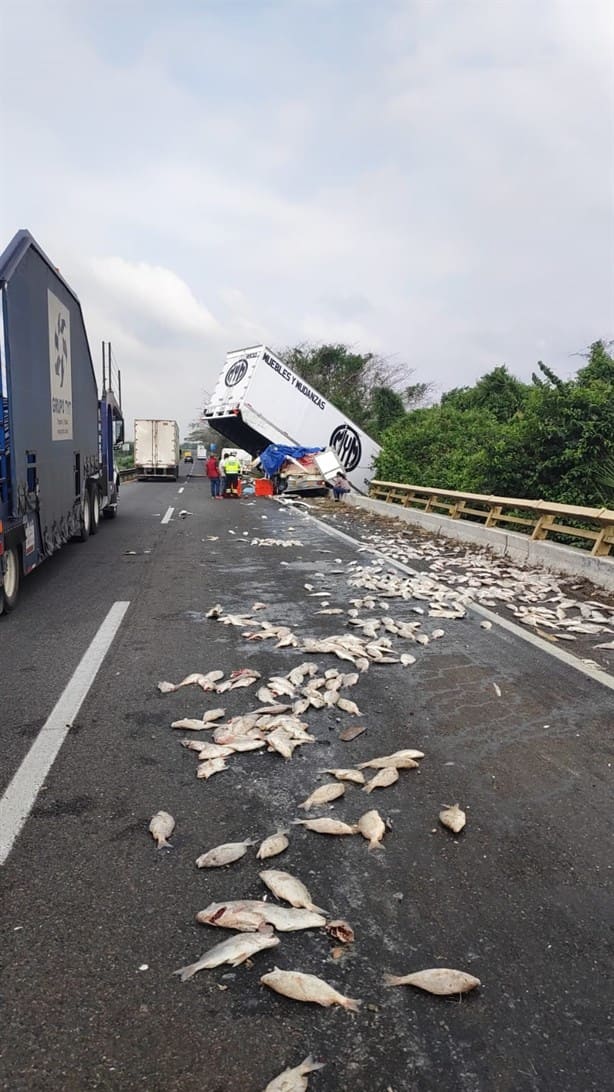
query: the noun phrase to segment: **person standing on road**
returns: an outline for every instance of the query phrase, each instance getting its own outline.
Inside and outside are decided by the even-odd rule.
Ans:
[[[220,476],[219,463],[217,457],[212,453],[206,461],[205,469],[206,475],[210,483],[211,493],[211,497],[217,499],[221,499],[220,494]]]
[[[239,459],[234,455],[227,456],[222,465],[222,469],[225,479],[224,493],[228,492],[237,494],[238,490],[238,480],[241,467]]]
[[[343,473],[339,471],[331,481],[331,485],[334,496],[334,500],[338,502],[342,495],[350,492],[350,486],[347,479]]]

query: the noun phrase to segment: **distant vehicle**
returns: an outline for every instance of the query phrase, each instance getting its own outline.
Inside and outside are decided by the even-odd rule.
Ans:
[[[209,406],[204,409],[205,420],[230,442],[239,445],[253,456],[257,456],[271,443],[295,446],[333,448],[351,484],[358,492],[366,493],[373,473],[374,460],[380,452],[379,446],[332,404],[286,366],[263,344],[228,353]]]
[[[207,448],[205,444],[198,443],[197,448],[196,458],[199,460],[207,460],[208,456]]]
[[[220,461],[222,464],[226,458],[231,457],[238,459],[241,466],[241,471],[244,472],[250,469],[253,460],[251,455],[246,451],[242,449],[226,447],[222,449]]]
[[[135,440],[134,459],[136,475],[139,480],[150,478],[169,478],[176,481],[179,475],[179,428],[177,422],[172,420],[138,419],[135,423]]]
[[[183,459],[184,463],[189,463],[193,464],[193,455],[191,451],[184,451],[183,455]]]
[[[73,538],[84,541],[98,530],[100,514],[113,518],[117,512],[120,477],[114,461],[114,445],[123,442],[123,420],[120,405],[104,380],[100,400],[81,307],[76,295],[28,231],[20,230],[0,257],[0,608],[10,612],[17,604],[21,579]]]

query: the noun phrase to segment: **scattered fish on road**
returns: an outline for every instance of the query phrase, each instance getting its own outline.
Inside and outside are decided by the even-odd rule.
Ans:
[[[338,782],[333,782],[320,786],[315,790],[298,806],[306,811],[312,808],[322,806],[344,795],[345,791],[345,785]]]
[[[296,971],[286,971],[275,967],[273,971],[262,976],[260,982],[277,992],[291,999],[303,1002],[319,1004],[324,1007],[338,1005],[352,1012],[359,1012],[361,1001],[347,997],[342,994],[322,979],[317,976]]]
[[[258,952],[266,949],[276,947],[281,943],[270,927],[265,931],[248,934],[239,934],[221,942],[208,951],[196,962],[172,972],[180,976],[182,982],[187,980],[203,969],[214,968],[226,963],[236,967]]]
[[[443,996],[465,993],[481,985],[481,980],[465,972],[447,968],[432,968],[402,976],[384,975],[384,981],[387,986],[411,985],[436,995]]]
[[[305,1092],[308,1088],[308,1073],[324,1068],[324,1063],[315,1062],[311,1054],[295,1067],[286,1069],[282,1072],[267,1085],[263,1092]]]
[[[149,826],[149,830],[157,844],[157,848],[166,847],[172,848],[168,840],[175,827],[175,820],[168,812],[161,810],[154,815],[151,820]]]
[[[314,904],[308,889],[299,879],[284,871],[271,869],[259,873],[260,878],[263,882],[276,897],[288,903],[295,908],[300,908],[324,914],[324,910]]]
[[[256,854],[257,859],[263,860],[280,854],[288,848],[289,842],[285,831],[280,831],[275,834],[268,837],[262,842]]]
[[[257,844],[255,840],[249,839],[242,842],[232,842],[219,845],[198,857],[195,863],[197,868],[206,868],[221,867],[234,862],[243,857],[247,851],[248,847]]]
[[[444,810],[439,813],[440,822],[456,834],[460,832],[466,825],[466,816],[464,812],[457,803],[453,806],[446,805]]]

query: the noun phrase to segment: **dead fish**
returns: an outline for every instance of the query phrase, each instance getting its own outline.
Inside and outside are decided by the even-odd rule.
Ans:
[[[286,971],[275,967],[273,971],[262,976],[260,982],[282,995],[298,1001],[314,1003],[327,1007],[338,1005],[352,1012],[359,1012],[361,1001],[346,997],[323,980],[313,975],[295,971]]]
[[[416,657],[415,657],[408,653],[403,653],[400,657],[400,661],[403,666],[410,666],[416,663]]]
[[[194,718],[184,718],[179,720],[178,720],[171,723],[171,728],[176,729],[180,729],[196,731],[201,731],[210,726],[203,723],[202,719],[198,720]]]
[[[180,741],[182,746],[187,749],[199,752],[205,747],[207,746],[203,740],[199,739],[190,739],[186,738]]]
[[[292,708],[293,713],[297,715],[301,715],[303,713],[309,708],[310,704],[310,699],[307,697],[303,697],[294,702]]]
[[[445,635],[445,631],[442,629],[436,629],[430,635],[432,640],[436,640],[441,638]]]
[[[316,1063],[311,1054],[298,1066],[293,1068],[287,1068],[269,1083],[263,1092],[307,1092],[308,1084],[307,1074],[320,1069],[324,1067],[324,1063]]]
[[[398,781],[399,777],[398,768],[395,766],[390,766],[378,770],[377,774],[364,786],[363,791],[370,793],[375,789],[388,787]]]
[[[198,922],[218,927],[248,931],[259,930],[263,923],[272,925],[277,931],[295,931],[311,928],[322,928],[326,923],[326,919],[323,915],[307,910],[279,906],[262,900],[239,900],[222,903],[213,903],[195,916]]]
[[[497,697],[501,697],[502,693],[501,689],[497,683],[493,683],[493,687],[495,691],[495,693]]]
[[[481,985],[480,980],[468,973],[448,968],[432,968],[402,976],[384,974],[384,983],[389,986],[411,985],[431,993],[441,996],[465,993]]]
[[[363,763],[356,764],[359,769],[368,768],[384,768],[388,766],[395,766],[398,768],[414,768],[418,766],[416,759],[424,758],[424,753],[414,749],[402,749],[390,755],[378,757]]]
[[[278,831],[277,833],[263,840],[256,854],[257,859],[263,860],[280,854],[285,851],[290,843],[286,835],[286,831]]]
[[[386,830],[385,823],[377,810],[371,810],[360,817],[357,824],[358,830],[365,839],[369,841],[369,849],[370,851],[380,846],[384,848],[381,843]]]
[[[321,834],[330,835],[355,835],[358,831],[358,826],[351,826],[344,822],[333,818],[323,817],[324,818],[310,819],[306,820],[302,819],[297,819],[293,820],[293,825],[302,825],[309,829]]]
[[[315,612],[316,614],[321,615],[337,615],[345,613],[341,608],[325,608]]]
[[[267,931],[262,930],[246,936],[240,933],[218,944],[208,951],[196,962],[172,972],[180,976],[182,982],[187,980],[203,969],[213,968],[227,963],[234,967],[239,965],[259,951],[279,945],[280,941],[278,937],[274,935],[272,928],[268,927]]]
[[[322,770],[320,772],[329,774],[335,777],[337,780],[351,782],[364,785],[365,781],[365,777],[361,770],[349,768],[334,768]]]
[[[460,832],[466,824],[466,816],[464,812],[457,803],[453,806],[446,805],[444,810],[439,813],[439,818],[442,824],[451,830],[456,834]]]
[[[168,693],[173,692],[177,689],[175,685],[167,681],[160,681],[157,685],[158,690],[162,693]]]
[[[297,739],[293,739],[282,727],[278,727],[268,734],[267,738],[267,742],[269,749],[275,751],[287,760],[291,758],[294,750],[301,745],[301,741]]]
[[[345,791],[345,785],[338,783],[328,783],[318,788],[304,801],[298,806],[305,810],[323,805],[344,795]]]
[[[225,843],[217,846],[206,853],[198,857],[195,863],[197,868],[204,868],[221,867],[240,859],[245,855],[249,846],[256,844],[257,840],[250,839],[242,842],[237,842]]]
[[[251,610],[253,611],[257,611],[262,610],[267,608],[267,604],[262,602],[257,602],[252,605]]]
[[[199,747],[198,754],[199,761],[204,761],[217,758],[222,758],[227,757],[233,753],[233,748],[213,743],[209,743],[200,741],[192,741]]]
[[[313,904],[308,888],[298,879],[285,871],[269,869],[259,873],[260,878],[275,896],[296,908],[303,908],[318,913],[325,913],[323,909]]]
[[[336,707],[349,714],[360,716],[363,715],[359,709],[355,702],[342,697],[338,701]]]
[[[206,780],[217,773],[227,769],[225,758],[221,757],[202,762],[197,769],[197,778]]]
[[[154,815],[151,820],[149,826],[149,830],[156,842],[158,847],[167,847],[171,848],[170,844],[167,840],[172,833],[175,827],[175,820],[168,812],[161,810]]]
[[[491,630],[492,628],[492,624],[493,623],[488,620],[483,620],[480,624],[480,628],[484,629],[485,630]]]
[[[231,753],[235,752],[242,753],[264,748],[266,744],[265,740],[257,737],[246,736],[232,738],[230,742],[223,748]]]
[[[213,722],[224,718],[225,714],[225,710],[220,708],[217,709],[209,710],[204,713],[202,719],[203,726]]]
[[[264,686],[259,688],[257,695],[260,702],[264,704],[276,704],[276,695],[270,690]]]
[[[344,944],[353,943],[355,938],[354,931],[347,921],[340,919],[329,921],[325,927],[326,932],[337,940]]]

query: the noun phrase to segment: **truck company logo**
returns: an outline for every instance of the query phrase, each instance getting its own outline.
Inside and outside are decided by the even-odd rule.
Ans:
[[[329,444],[335,451],[342,465],[347,472],[351,472],[359,464],[362,452],[362,445],[357,431],[347,424],[336,426],[330,438]]]
[[[226,373],[225,378],[225,384],[228,388],[234,386],[240,383],[246,375],[248,368],[248,364],[247,359],[243,358],[233,363]]]
[[[263,354],[263,361],[276,372],[293,387],[306,397],[310,399],[317,407],[323,410],[326,408],[326,403],[321,397],[306,384],[304,383],[288,369],[278,361],[272,355],[265,351]]]
[[[48,290],[48,323],[49,345],[51,433],[53,441],[69,440],[73,439],[72,389],[70,315],[69,310],[54,293]]]

